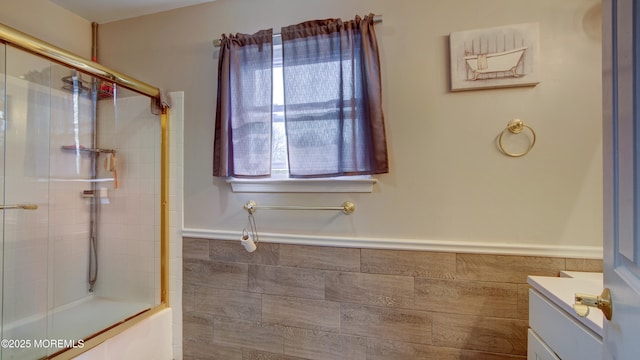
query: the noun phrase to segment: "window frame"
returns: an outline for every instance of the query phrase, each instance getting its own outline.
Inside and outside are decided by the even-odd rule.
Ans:
[[[348,176],[317,178],[293,178],[282,176],[278,176],[266,178],[244,178],[228,177],[226,181],[231,187],[232,191],[236,193],[258,192],[259,193],[369,193],[373,192],[373,186],[377,183],[377,179],[373,178],[369,175],[358,175],[354,176]],[[273,43],[272,70],[278,65],[282,68],[282,42],[280,34],[273,34]],[[272,161],[271,170],[273,174],[273,155],[271,161]],[[280,53],[276,57],[276,51]],[[272,117],[276,107],[274,106]],[[272,121],[272,132],[273,130],[273,119]]]
[[[369,193],[373,192],[373,186],[377,183],[377,179],[372,178],[368,175],[356,176],[329,178],[305,179],[297,178],[275,179],[268,178],[258,179],[232,178],[234,177],[227,178],[227,183],[230,185],[233,192],[242,193],[252,192],[265,193]]]

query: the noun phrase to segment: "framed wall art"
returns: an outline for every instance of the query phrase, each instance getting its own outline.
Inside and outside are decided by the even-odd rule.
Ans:
[[[526,23],[465,31],[452,32],[449,37],[450,43],[451,78],[451,90],[455,91],[520,86],[532,86],[539,83],[539,23]]]

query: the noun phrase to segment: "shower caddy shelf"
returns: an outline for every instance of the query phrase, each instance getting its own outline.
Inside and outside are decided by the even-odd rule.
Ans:
[[[112,154],[115,158],[116,150],[112,149],[92,148],[88,148],[81,146],[77,147],[72,145],[70,146],[61,146],[61,150],[68,152],[81,152],[86,153],[93,156],[99,156],[101,153]],[[93,190],[86,190],[81,193],[81,197],[86,198],[94,198],[100,196]],[[94,183],[110,181],[116,183],[117,181],[115,177],[111,178],[99,178],[87,180],[87,182],[94,182]]]
[[[80,146],[81,147],[69,146],[63,146],[60,148],[64,151],[71,152],[82,152],[91,154],[95,154],[106,153],[115,154],[116,150],[111,149],[93,148],[87,148]]]
[[[64,84],[62,87],[62,89],[72,93],[78,93],[82,95],[89,96],[92,92],[92,85],[91,81],[83,80],[81,77],[81,75],[74,72],[72,75],[66,76],[61,79]],[[103,81],[99,81],[97,88],[97,96],[99,100],[113,98],[114,94],[114,84],[109,82]]]

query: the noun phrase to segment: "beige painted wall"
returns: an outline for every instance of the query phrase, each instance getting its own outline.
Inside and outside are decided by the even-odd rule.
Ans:
[[[91,22],[47,0],[0,0],[0,23],[6,25],[40,39],[85,58],[90,58],[91,52]]]
[[[242,206],[249,198],[263,204],[296,205],[338,205],[348,198],[356,203],[357,211],[351,216],[313,212],[258,212],[257,219],[259,230],[270,233],[344,237],[360,240],[371,238],[420,240],[441,242],[462,241],[479,244],[556,247],[602,246],[601,66],[600,3],[596,0],[447,0],[334,0],[312,1],[286,0],[218,0],[212,3],[101,25],[101,59],[104,64],[165,89],[185,92],[184,227],[215,232],[240,232],[247,220]],[[381,52],[384,106],[392,172],[379,176],[373,194],[233,194],[224,180],[211,177],[212,141],[216,91],[217,52],[210,42],[225,32],[251,33],[271,26],[279,33],[279,27],[311,19],[333,17],[347,18],[368,13],[383,14],[383,22],[376,27]],[[532,87],[451,93],[449,89],[448,36],[450,32],[526,22],[540,22],[541,84]],[[495,141],[510,119],[520,117],[534,128],[539,138],[533,151],[522,158],[509,158],[498,152]]]

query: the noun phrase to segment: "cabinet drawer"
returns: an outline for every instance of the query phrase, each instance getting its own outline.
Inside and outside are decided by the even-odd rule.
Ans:
[[[532,329],[528,329],[528,360],[560,360],[556,355],[536,334]]]
[[[529,289],[529,311],[530,317],[529,322],[530,326],[542,340],[546,344],[562,359],[600,360],[602,356],[602,338],[575,319],[550,301],[535,290]]]

